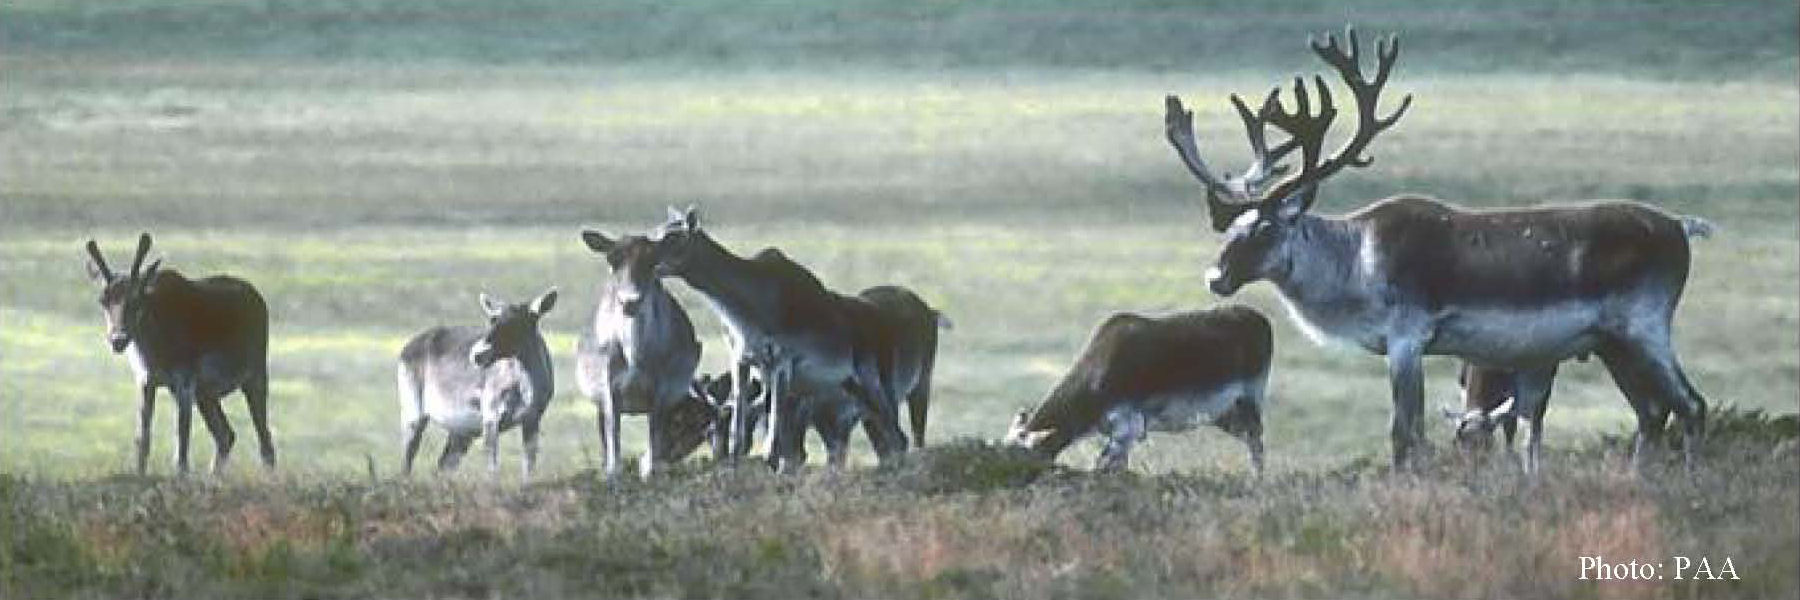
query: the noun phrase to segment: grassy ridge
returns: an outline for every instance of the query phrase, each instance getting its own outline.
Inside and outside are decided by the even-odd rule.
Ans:
[[[0,588],[10,595],[335,597],[394,596],[462,597],[596,595],[610,597],[1208,597],[1772,597],[1800,584],[1800,521],[1789,475],[1799,466],[1794,421],[1730,412],[1719,423],[1736,430],[1708,447],[1708,468],[1690,480],[1672,465],[1651,468],[1642,479],[1620,470],[1616,441],[1551,454],[1556,474],[1534,485],[1520,480],[1511,468],[1440,462],[1415,475],[1393,476],[1360,463],[1324,472],[1283,474],[1261,482],[1210,469],[1181,475],[1098,477],[1056,469],[975,443],[927,450],[897,470],[778,478],[758,470],[684,472],[649,484],[597,485],[589,473],[515,489],[441,482],[111,479],[68,484],[0,476],[0,524],[13,533],[1,548]],[[1706,558],[1718,570],[1728,557],[1736,579],[1642,583],[1580,581],[1580,557],[1598,555],[1612,562]]]

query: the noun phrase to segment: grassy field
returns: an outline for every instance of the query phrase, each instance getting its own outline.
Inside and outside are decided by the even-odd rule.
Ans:
[[[1318,210],[1338,213],[1391,193],[1424,192],[1475,207],[1629,197],[1715,221],[1721,233],[1699,244],[1676,335],[1691,377],[1714,404],[1791,413],[1800,394],[1800,96],[1796,6],[1773,3],[1369,3],[1273,2],[1254,10],[1183,3],[567,3],[263,2],[10,2],[0,8],[0,491],[10,508],[2,589],[101,594],[367,595],[382,590],[460,596],[591,589],[577,574],[602,573],[615,595],[764,596],[756,572],[821,595],[1331,595],[1338,585],[1368,595],[1470,596],[1747,594],[1794,589],[1796,521],[1800,492],[1787,457],[1685,483],[1647,486],[1592,463],[1630,414],[1597,363],[1567,366],[1552,399],[1550,484],[1536,492],[1501,474],[1464,477],[1448,466],[1399,482],[1369,474],[1386,456],[1387,387],[1379,358],[1310,345],[1261,284],[1235,298],[1277,317],[1277,358],[1268,423],[1271,481],[1250,486],[1240,446],[1215,432],[1156,438],[1134,459],[1142,478],[1092,479],[1066,472],[981,490],[920,491],[957,460],[1024,469],[964,443],[899,472],[787,481],[695,471],[662,484],[595,484],[594,408],[574,390],[570,354],[606,267],[576,240],[581,225],[633,232],[660,222],[664,205],[697,205],[714,236],[741,253],[776,244],[842,291],[893,282],[910,286],[957,321],[942,340],[931,442],[998,438],[1013,411],[1037,402],[1105,314],[1211,306],[1199,276],[1217,251],[1194,186],[1161,138],[1161,96],[1187,97],[1209,158],[1236,167],[1244,157],[1225,94],[1257,92],[1313,65],[1302,37],[1353,20],[1372,31],[1402,30],[1407,44],[1392,88],[1418,96],[1411,114],[1375,145],[1376,166],[1328,185]],[[284,467],[265,478],[245,452],[223,480],[168,481],[173,405],[159,409],[152,480],[126,479],[135,401],[126,364],[108,351],[79,248],[90,237],[118,256],[146,229],[169,265],[191,274],[231,272],[256,282],[273,308],[272,417]],[[543,485],[490,489],[471,482],[370,483],[394,472],[399,446],[391,362],[407,337],[432,324],[478,322],[477,291],[520,300],[556,284],[565,295],[544,326],[562,376],[546,427]],[[1562,574],[1431,583],[1430,568],[1471,568],[1476,546],[1442,529],[1467,516],[1491,542],[1519,542],[1512,569],[1569,569],[1576,552],[1738,552],[1767,567],[1738,588],[1575,587]],[[702,329],[708,370],[724,363],[716,319],[677,284]],[[1153,562],[1156,551],[1237,555],[1205,572]],[[1569,529],[1655,541],[1616,549],[1545,537]],[[1420,531],[1415,555],[1385,555],[1380,525]],[[1140,549],[1126,543],[1165,517],[1206,511]],[[1110,507],[1127,513],[1078,533],[1047,525]],[[1449,400],[1453,362],[1431,360],[1430,398]],[[1029,548],[959,572],[957,565],[1000,541]],[[639,538],[654,540],[645,554],[564,555]],[[1285,541],[1319,551],[1257,558],[1241,544]],[[154,514],[256,515],[245,529]],[[448,540],[417,556],[388,545],[436,536]],[[1019,526],[993,541],[973,533],[984,519]],[[642,448],[642,421],[628,420],[627,452]],[[1082,445],[1062,462],[1084,468],[1096,449]],[[392,537],[380,532],[386,513],[408,514]],[[212,444],[197,430],[194,459],[204,466]],[[512,482],[517,436],[507,437],[504,465]],[[1720,456],[1756,456],[1767,449],[1730,445]],[[385,580],[379,572],[399,565],[425,571]],[[242,402],[226,409],[244,434]]]

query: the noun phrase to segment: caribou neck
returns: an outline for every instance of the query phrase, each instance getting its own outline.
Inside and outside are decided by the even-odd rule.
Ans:
[[[721,246],[709,236],[701,235],[694,240],[701,255],[689,260],[683,271],[681,278],[709,301],[722,316],[729,327],[735,328],[750,322],[772,322],[777,311],[767,300],[756,293],[759,289],[772,287],[773,283],[760,276],[760,266],[751,261],[737,256]]]
[[[1377,288],[1381,257],[1375,255],[1365,228],[1352,220],[1302,214],[1289,226],[1293,228],[1280,264],[1265,277],[1276,287],[1281,298],[1295,320],[1316,343],[1343,341],[1380,353],[1385,351],[1385,332],[1377,332],[1381,317],[1382,291]]]
[[[206,311],[197,305],[201,302],[198,291],[189,280],[173,270],[157,272],[154,280],[145,286],[143,302],[146,313],[132,341],[145,365],[154,370],[188,359],[194,345],[193,340],[185,339],[187,333],[195,328],[187,321],[194,316],[204,317]]]

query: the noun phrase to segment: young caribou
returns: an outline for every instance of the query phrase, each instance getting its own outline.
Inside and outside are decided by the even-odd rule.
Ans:
[[[94,240],[86,243],[89,276],[102,287],[99,302],[107,321],[109,348],[127,356],[142,395],[136,442],[136,473],[145,474],[156,388],[167,387],[177,401],[175,465],[179,473],[189,472],[189,436],[193,409],[197,406],[216,445],[212,472],[222,469],[236,438],[224,414],[220,400],[233,390],[241,391],[247,403],[265,467],[274,468],[276,453],[267,423],[267,388],[268,311],[263,298],[251,284],[235,277],[220,275],[192,281],[174,270],[160,269],[161,259],[142,267],[152,242],[149,233],[143,233],[128,273],[122,276],[111,271]]]
[[[727,327],[727,339],[733,355],[734,406],[747,405],[746,387],[752,367],[764,372],[764,393],[771,403],[769,464],[782,471],[791,471],[805,462],[802,440],[808,410],[829,413],[838,424],[825,438],[831,465],[841,466],[846,458],[849,427],[866,418],[874,421],[865,427],[883,463],[905,452],[908,442],[898,423],[896,397],[881,378],[881,314],[869,301],[830,292],[814,275],[774,249],[765,249],[750,259],[740,258],[721,246],[700,228],[696,210],[672,210],[657,242],[665,273],[682,279],[708,300]],[[747,410],[736,410],[727,429],[732,457],[740,456],[748,445]]]
[[[555,304],[558,292],[552,288],[528,304],[508,304],[481,293],[480,304],[489,321],[487,326],[437,326],[418,334],[405,345],[398,360],[397,377],[404,448],[402,472],[409,476],[427,423],[438,423],[449,435],[437,465],[440,472],[454,470],[477,436],[485,439],[490,477],[498,474],[499,433],[519,425],[524,448],[523,477],[529,479],[535,467],[538,449],[539,424],[555,390],[550,355],[538,329],[539,321]]]
[[[1096,330],[1075,364],[1035,410],[1017,414],[1003,442],[1032,450],[1048,461],[1080,438],[1097,433],[1107,441],[1094,467],[1099,470],[1124,470],[1131,450],[1149,431],[1180,432],[1210,423],[1246,443],[1253,469],[1260,474],[1264,464],[1261,419],[1272,358],[1273,338],[1269,321],[1254,309],[1233,305],[1208,310],[1181,313],[1155,318],[1120,312],[1108,318]]]
[[[625,414],[640,414],[648,416],[649,449],[639,461],[639,476],[649,478],[657,467],[673,458],[667,452],[675,448],[670,419],[686,398],[702,351],[688,316],[660,282],[656,244],[642,236],[631,235],[615,240],[595,230],[584,230],[581,236],[590,249],[604,257],[613,273],[601,287],[600,298],[590,326],[584,330],[577,343],[578,381],[583,393],[595,402],[598,409],[597,427],[604,452],[606,477],[615,477],[622,471],[620,417]],[[691,409],[680,413],[689,418],[695,413]]]
[[[1378,117],[1376,104],[1399,52],[1398,39],[1378,40],[1374,79],[1365,78],[1355,31],[1346,31],[1348,52],[1330,35],[1309,45],[1339,73],[1357,103],[1357,130],[1330,158],[1321,157],[1322,144],[1338,112],[1323,77],[1313,77],[1319,108],[1314,112],[1304,80],[1295,79],[1293,113],[1282,105],[1277,87],[1254,114],[1235,94],[1231,99],[1247,131],[1255,161],[1243,174],[1220,180],[1209,171],[1195,144],[1190,115],[1175,96],[1167,97],[1166,136],[1190,172],[1203,184],[1214,229],[1224,233],[1223,247],[1206,280],[1213,293],[1228,297],[1250,282],[1271,282],[1297,324],[1317,342],[1337,341],[1387,357],[1394,407],[1391,431],[1394,464],[1404,465],[1423,441],[1421,358],[1427,354],[1457,356],[1483,366],[1516,371],[1516,414],[1528,420],[1525,471],[1536,472],[1542,436],[1541,412],[1560,361],[1587,352],[1598,354],[1638,415],[1637,456],[1660,430],[1660,415],[1671,409],[1684,422],[1686,461],[1692,466],[1706,415],[1706,402],[1684,374],[1671,342],[1671,321],[1690,270],[1689,236],[1704,236],[1711,227],[1698,218],[1674,216],[1644,204],[1623,201],[1503,210],[1471,211],[1425,197],[1401,196],[1375,202],[1340,218],[1310,215],[1319,184],[1346,168],[1370,165],[1364,152],[1373,137],[1394,125],[1411,103],[1408,95],[1390,115]],[[1286,170],[1277,164],[1296,148],[1302,154],[1300,171],[1269,183]],[[1289,138],[1271,150],[1264,141],[1264,125],[1274,125]]]

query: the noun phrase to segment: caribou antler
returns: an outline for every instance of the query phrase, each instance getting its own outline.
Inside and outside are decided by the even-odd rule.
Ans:
[[[1287,167],[1278,163],[1299,144],[1292,138],[1272,150],[1267,147],[1264,124],[1277,106],[1277,90],[1272,90],[1257,113],[1252,113],[1241,97],[1234,94],[1230,97],[1244,125],[1254,159],[1242,175],[1220,178],[1214,175],[1199,154],[1192,127],[1192,113],[1183,107],[1178,97],[1171,95],[1166,98],[1165,132],[1168,140],[1188,169],[1206,188],[1208,206],[1212,214],[1214,229],[1221,231],[1240,213],[1255,205],[1261,189],[1268,179],[1286,173]]]
[[[100,250],[96,241],[90,239],[85,246],[86,250],[90,257],[92,270],[91,275],[96,276],[101,284],[107,283],[115,279],[115,275],[110,268]]]
[[[1300,144],[1304,161],[1300,172],[1279,182],[1264,195],[1265,202],[1281,202],[1297,191],[1303,194],[1299,211],[1309,210],[1315,197],[1317,184],[1348,166],[1367,167],[1373,159],[1362,154],[1372,139],[1396,123],[1410,107],[1412,96],[1406,94],[1398,108],[1385,118],[1375,116],[1380,92],[1386,83],[1399,52],[1398,35],[1377,39],[1377,70],[1372,82],[1362,74],[1360,47],[1354,28],[1346,27],[1347,49],[1340,47],[1336,38],[1327,32],[1323,42],[1309,38],[1309,44],[1315,53],[1338,71],[1357,102],[1359,124],[1355,134],[1328,159],[1319,163],[1319,155],[1325,133],[1336,113],[1328,88],[1321,77],[1315,76],[1314,82],[1320,96],[1320,114],[1310,115],[1306,90],[1301,79],[1295,81],[1296,113],[1289,113],[1278,107],[1269,120]]]

